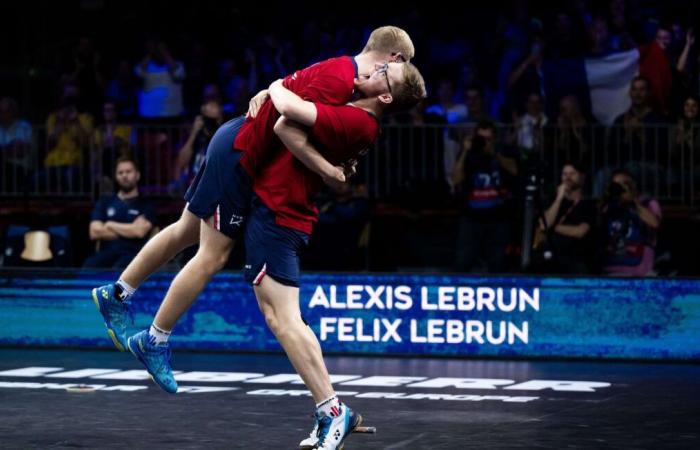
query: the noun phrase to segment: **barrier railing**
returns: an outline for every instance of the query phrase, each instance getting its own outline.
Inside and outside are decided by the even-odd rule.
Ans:
[[[564,127],[555,125],[528,129],[503,123],[497,130],[497,150],[518,159],[521,176],[533,172],[541,175],[545,188],[554,190],[558,183],[561,166],[565,161],[576,161],[588,170],[587,191],[595,197],[602,196],[614,168],[625,168],[635,176],[640,191],[670,203],[695,207],[700,181],[700,169],[697,165],[700,148],[700,126],[638,125]],[[133,155],[141,165],[141,191],[146,195],[174,195],[186,190],[187,177],[181,179],[173,173],[178,152],[188,137],[189,129],[181,126],[134,125],[121,130],[120,137],[100,127],[87,139],[60,140],[47,136],[45,127],[35,127],[31,143],[1,150],[2,178],[0,193],[3,197],[21,197],[62,196],[92,198],[113,188],[114,161],[121,155]],[[371,198],[386,200],[406,197],[423,199],[427,202],[450,198],[452,170],[459,151],[474,132],[474,127],[466,125],[392,125],[385,125],[375,148],[360,160],[358,179],[366,184]]]

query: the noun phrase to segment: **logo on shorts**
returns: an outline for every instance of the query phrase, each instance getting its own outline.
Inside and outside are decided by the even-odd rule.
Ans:
[[[243,216],[239,216],[235,214],[233,214],[231,219],[230,221],[230,225],[238,226],[239,228],[242,224],[243,218]]]

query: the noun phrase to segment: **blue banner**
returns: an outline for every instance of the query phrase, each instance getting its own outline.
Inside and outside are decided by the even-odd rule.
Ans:
[[[700,281],[679,279],[556,278],[343,274],[307,274],[302,278],[301,313],[313,329],[326,352],[343,353],[436,355],[459,356],[626,358],[700,360]],[[111,347],[101,319],[90,297],[90,289],[115,279],[115,273],[67,271],[56,272],[0,271],[0,345]],[[279,345],[266,327],[251,288],[238,273],[223,273],[216,277],[174,330],[172,341],[174,348],[251,351],[282,351]],[[149,326],[174,274],[161,273],[154,276],[139,289],[132,302],[136,330]]]

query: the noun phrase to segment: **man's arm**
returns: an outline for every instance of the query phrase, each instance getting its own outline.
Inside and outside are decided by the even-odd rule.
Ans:
[[[553,203],[545,210],[543,215],[546,223],[542,223],[542,221],[540,218],[540,228],[545,229],[551,228],[554,224],[558,212],[566,193],[566,188],[564,184],[560,184],[557,189],[557,194],[555,199]]]
[[[145,237],[153,227],[151,222],[143,216],[139,216],[130,224],[111,221],[105,223],[106,228],[120,236],[120,237],[141,239]]]
[[[590,225],[587,223],[582,223],[578,225],[557,225],[554,229],[555,232],[562,235],[574,238],[581,239],[585,237],[590,230]]]
[[[313,126],[316,120],[317,114],[316,106],[311,102],[305,101],[282,85],[282,80],[278,80],[269,87],[269,94],[274,106],[282,116],[275,124],[274,131],[292,154],[311,170],[320,175],[327,184],[345,183],[345,175],[342,167],[334,166],[324,158],[321,154],[309,141],[307,131],[301,128],[300,125]]]
[[[104,222],[97,220],[92,220],[89,225],[89,234],[90,240],[113,240],[118,238],[120,236],[118,234],[106,227]]]
[[[187,168],[192,157],[193,151],[193,146],[197,135],[204,125],[204,121],[201,115],[199,115],[195,118],[189,137],[178,153],[173,171],[173,179],[176,180],[181,176],[183,171]]]
[[[655,230],[659,228],[660,224],[660,218],[649,208],[644,206],[638,200],[635,202],[637,211],[641,220],[649,227]]]
[[[277,111],[283,116],[300,124],[308,126],[313,126],[316,120],[317,112],[315,105],[311,102],[305,101],[289,90],[284,87],[280,79],[270,85],[269,90],[270,97]]]
[[[259,110],[262,105],[269,97],[268,93],[268,89],[264,89],[256,94],[249,102],[249,107],[246,113],[246,117],[255,118]]]
[[[311,170],[321,176],[326,184],[331,184],[344,183],[346,179],[343,168],[339,166],[334,166],[324,158],[310,142],[308,138],[308,134],[297,123],[287,119],[283,115],[277,122],[274,127],[274,131],[292,154]]]
[[[452,180],[455,186],[459,186],[464,180],[465,174],[464,174],[467,156],[470,148],[470,142],[461,150],[459,154],[453,170],[452,176]]]

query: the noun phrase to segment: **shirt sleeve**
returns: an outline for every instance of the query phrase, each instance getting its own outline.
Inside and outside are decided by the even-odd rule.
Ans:
[[[101,197],[98,201],[93,210],[91,214],[91,221],[106,221],[105,207],[107,202],[105,197]]]
[[[144,202],[142,206],[142,213],[146,219],[150,222],[155,225],[156,221],[156,217],[155,210],[152,204],[148,202]]]

